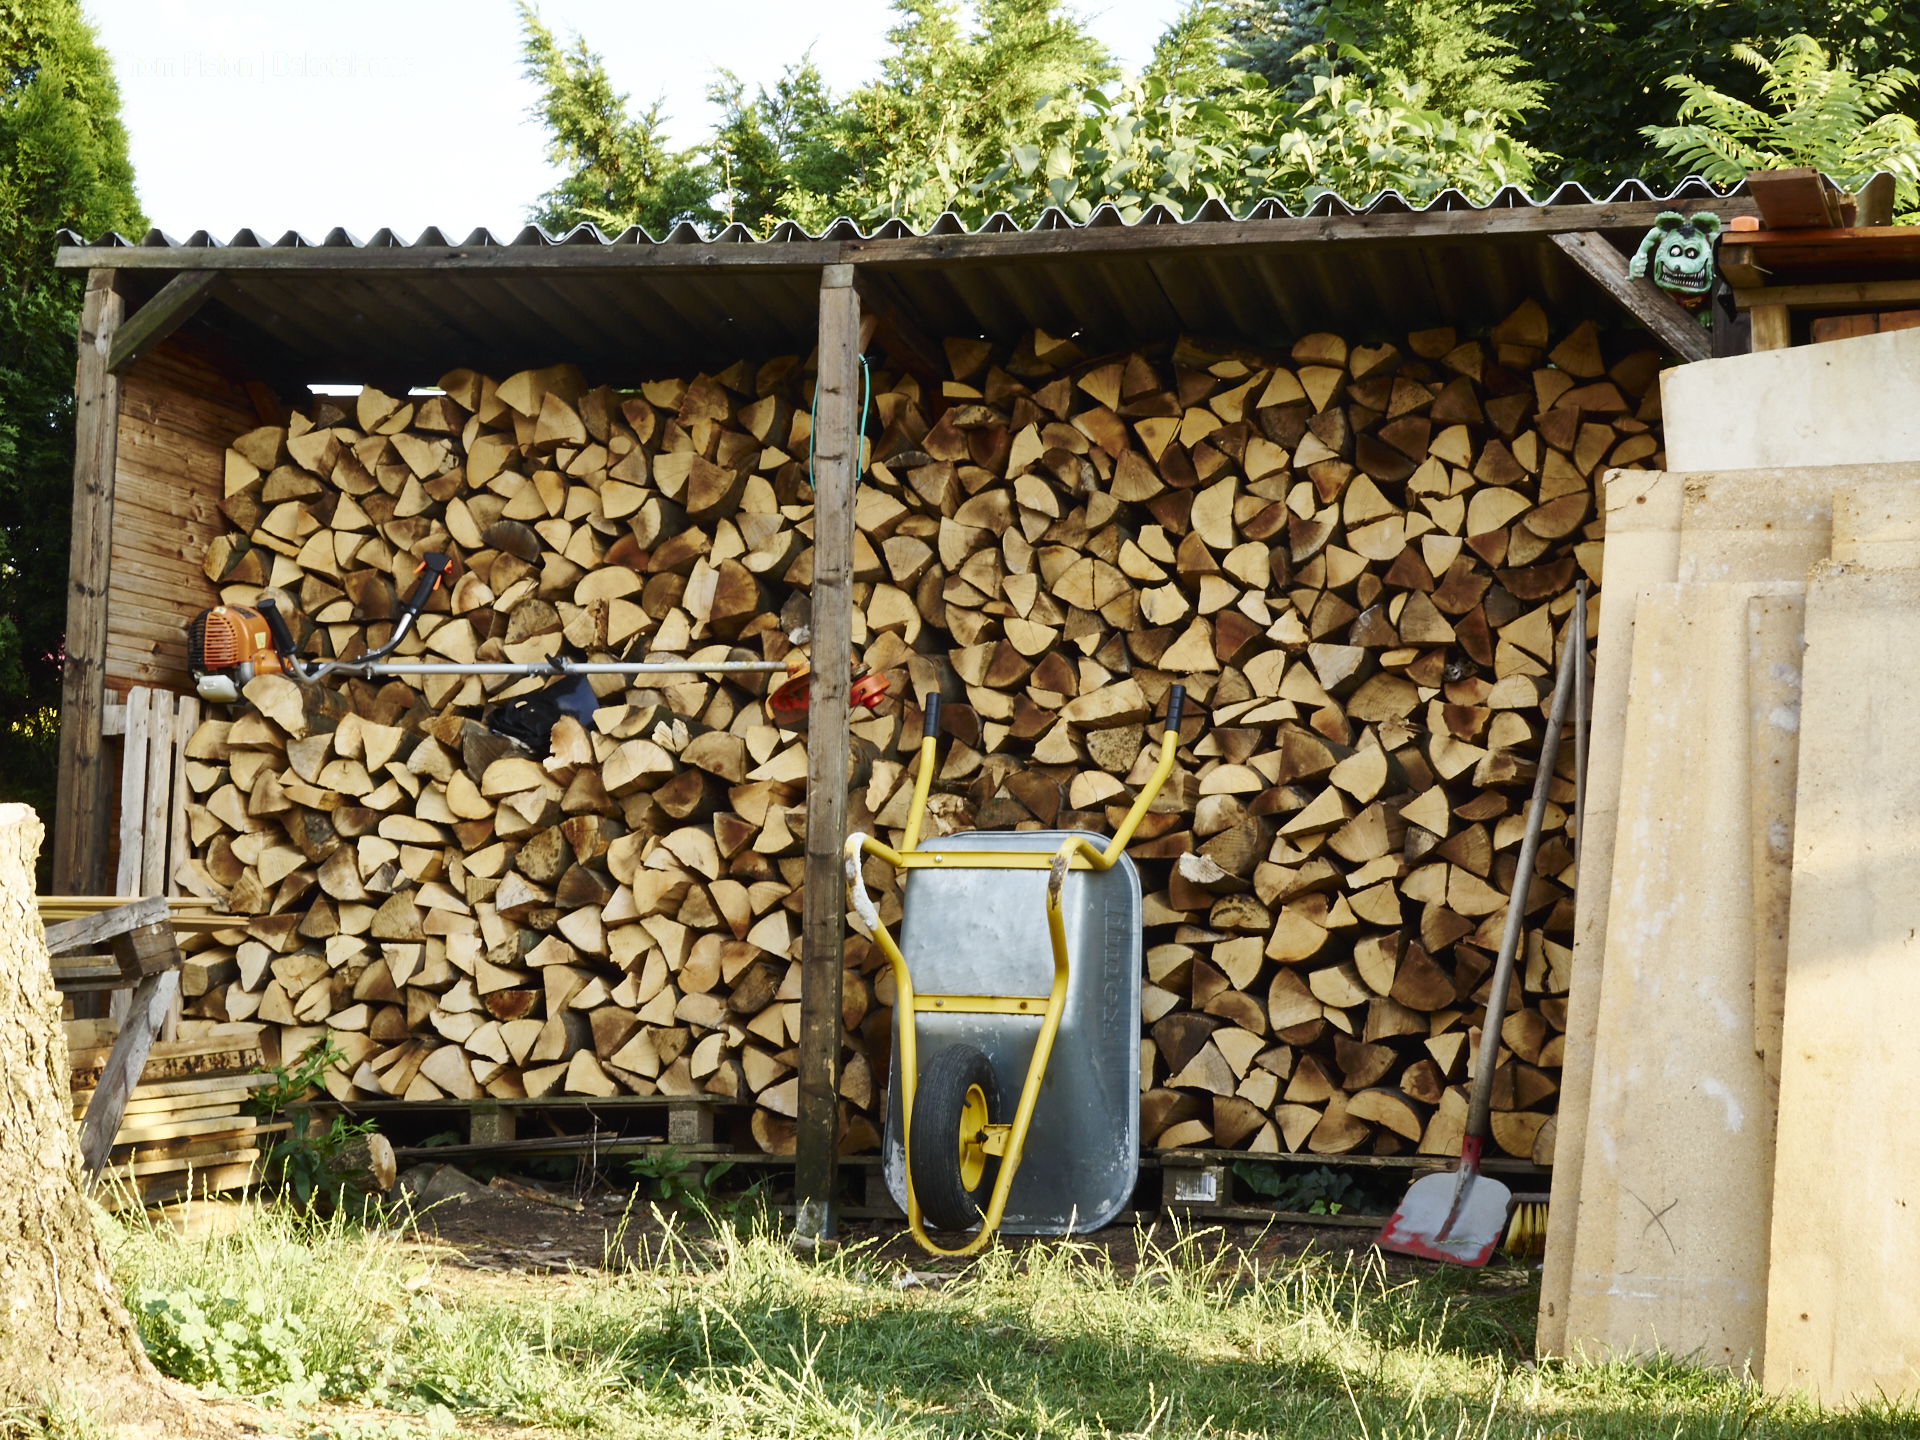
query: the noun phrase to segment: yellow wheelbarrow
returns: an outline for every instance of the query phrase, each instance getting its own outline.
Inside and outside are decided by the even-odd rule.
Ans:
[[[856,832],[845,849],[848,901],[886,957],[895,982],[894,1043],[884,1157],[887,1182],[917,1241],[932,1254],[967,1255],[983,1249],[996,1232],[1050,1234],[1100,1228],[1125,1206],[1137,1182],[1140,994],[1142,962],[1141,888],[1125,847],[1170,773],[1178,747],[1183,688],[1171,686],[1156,767],[1111,840],[1084,831],[966,832],[919,845],[919,832],[934,770],[940,700],[928,695],[915,794],[901,850]],[[881,921],[861,876],[868,855],[908,872],[898,941]],[[927,1226],[950,1232],[978,1231],[958,1248],[943,1248],[929,1239]],[[1001,1099],[1022,1075],[1010,1117]],[[1029,1151],[1044,1163],[1021,1168]]]

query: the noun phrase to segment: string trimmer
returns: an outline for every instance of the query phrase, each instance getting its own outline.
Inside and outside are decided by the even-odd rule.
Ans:
[[[261,675],[280,674],[311,682],[337,675],[374,679],[408,676],[509,676],[563,678],[598,675],[785,675],[790,678],[776,693],[776,709],[782,719],[804,714],[808,695],[806,662],[797,655],[792,661],[672,660],[641,662],[582,662],[558,655],[534,662],[435,662],[385,659],[409,636],[434,591],[445,579],[452,562],[447,554],[426,555],[414,591],[403,603],[386,643],[351,660],[310,660],[302,658],[290,628],[274,597],[263,594],[252,607],[220,604],[195,616],[188,628],[189,667],[198,696],[213,703],[238,703],[245,685]],[[862,674],[853,683],[849,707],[875,709],[886,696],[885,677]]]

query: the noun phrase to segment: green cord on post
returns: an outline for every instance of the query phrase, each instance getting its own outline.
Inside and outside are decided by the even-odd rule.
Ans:
[[[871,373],[867,358],[863,354],[858,357],[860,363],[863,386],[863,394],[861,414],[856,440],[863,441],[868,417],[871,395]],[[814,458],[819,392],[819,380],[816,374],[816,385],[810,413],[808,476],[810,488],[815,486]],[[861,467],[857,462],[854,487],[858,489]]]

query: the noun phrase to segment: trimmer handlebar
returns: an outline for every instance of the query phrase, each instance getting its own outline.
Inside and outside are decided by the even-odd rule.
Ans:
[[[1172,684],[1168,690],[1167,709],[1164,728],[1168,733],[1177,733],[1180,729],[1185,695],[1184,687],[1178,684]]]
[[[417,616],[424,608],[434,590],[446,576],[451,564],[450,556],[435,551],[425,556],[420,571],[420,580],[414,592],[405,603],[405,610]]]
[[[267,624],[277,653],[290,660],[295,655],[296,645],[290,629],[273,596],[262,596],[255,605]]]
[[[923,728],[923,739],[937,739],[939,731],[939,721],[941,706],[941,699],[937,692],[930,692],[924,699]]]
[[[364,674],[370,673],[373,664],[394,651],[409,633],[434,591],[446,578],[451,567],[450,555],[433,551],[425,556],[418,571],[419,582],[402,606],[386,643],[351,662],[330,661],[318,663],[295,671],[309,680],[319,680],[339,669],[356,670]],[[274,630],[277,644],[283,630]],[[274,623],[269,611],[269,625]],[[290,639],[286,648],[291,652]]]

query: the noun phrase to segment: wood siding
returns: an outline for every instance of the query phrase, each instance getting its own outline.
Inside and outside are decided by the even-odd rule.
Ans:
[[[132,367],[123,377],[118,436],[106,683],[113,692],[144,684],[183,691],[191,685],[186,668],[186,624],[192,614],[220,600],[201,568],[206,547],[224,526],[218,506],[223,496],[224,450],[233,438],[260,423],[246,393],[206,352],[175,340],[162,344]]]

